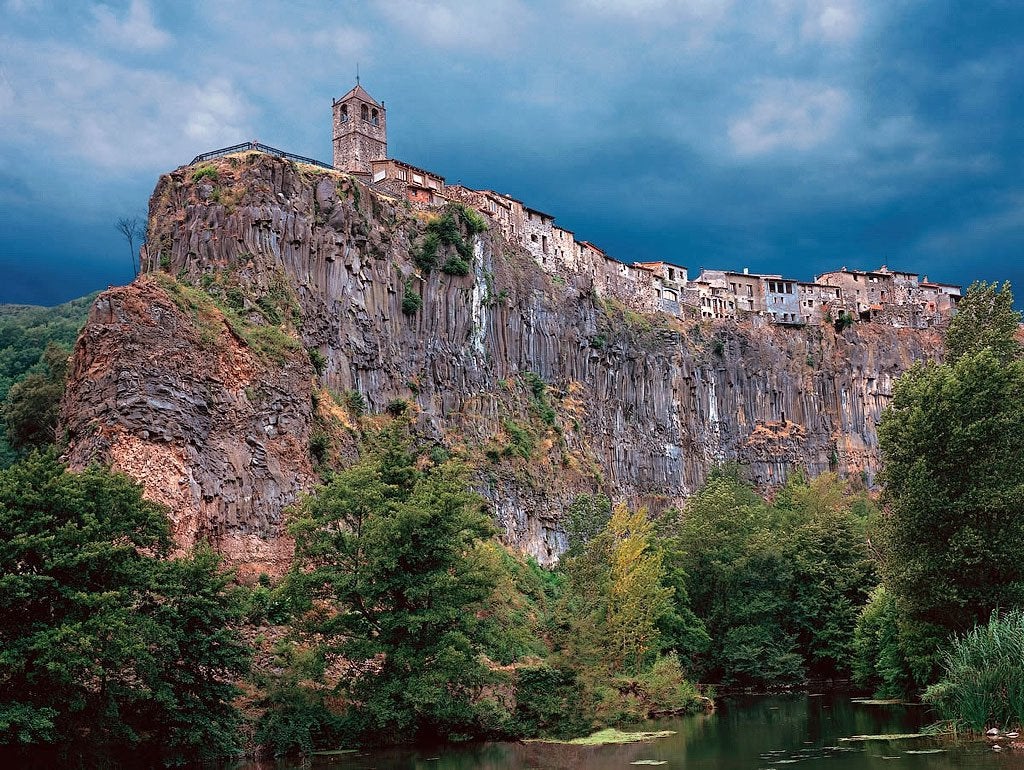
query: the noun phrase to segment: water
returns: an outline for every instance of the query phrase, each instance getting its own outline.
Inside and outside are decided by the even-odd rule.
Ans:
[[[649,766],[672,770],[781,770],[811,768],[830,770],[946,770],[950,768],[1024,768],[1024,752],[993,752],[984,741],[951,741],[940,737],[872,742],[840,742],[846,736],[918,732],[929,718],[919,706],[857,704],[844,695],[786,695],[721,700],[717,713],[645,724],[641,730],[676,730],[676,735],[641,744],[598,747],[581,747],[534,743],[496,743],[440,749],[363,752],[298,761],[250,763],[237,770],[569,770],[624,770]]]

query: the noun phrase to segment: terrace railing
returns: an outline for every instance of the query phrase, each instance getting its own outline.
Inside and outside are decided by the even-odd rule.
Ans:
[[[298,155],[253,141],[215,150],[198,155],[190,161],[190,165],[220,157],[245,151],[255,151],[278,156],[294,161],[333,170],[333,166],[314,159]]]

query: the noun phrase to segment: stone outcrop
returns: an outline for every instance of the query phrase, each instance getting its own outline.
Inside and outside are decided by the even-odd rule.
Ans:
[[[219,160],[206,173],[187,166],[161,178],[151,202],[146,277],[100,295],[77,347],[62,416],[73,466],[101,459],[141,479],[148,495],[169,505],[180,542],[211,536],[234,562],[276,572],[287,560],[288,544],[281,530],[282,510],[312,486],[315,476],[309,448],[330,394],[360,393],[369,414],[381,413],[398,398],[412,405],[421,435],[470,458],[508,542],[548,562],[564,547],[558,517],[577,494],[598,491],[656,508],[679,503],[700,486],[714,464],[737,459],[758,485],[775,485],[798,466],[814,475],[830,469],[872,481],[878,465],[876,427],[896,379],[913,361],[941,356],[940,333],[863,323],[848,329],[767,327],[639,313],[613,300],[600,300],[588,275],[548,276],[526,253],[499,237],[498,228],[465,237],[474,252],[470,275],[420,274],[412,259],[430,215],[363,187],[349,176],[255,153]],[[410,316],[401,307],[409,291],[422,296],[422,308]],[[331,451],[352,452],[351,438],[342,430]],[[309,353],[324,364],[316,374]]]

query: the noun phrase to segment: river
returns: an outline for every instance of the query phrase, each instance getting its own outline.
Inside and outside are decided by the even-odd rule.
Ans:
[[[643,730],[674,730],[674,735],[647,743],[604,747],[584,747],[537,743],[494,743],[423,750],[368,751],[299,761],[274,761],[244,764],[236,770],[500,770],[567,769],[607,770],[651,766],[672,770],[750,770],[787,768],[792,765],[831,770],[945,770],[951,768],[1024,768],[1024,752],[993,752],[984,741],[957,741],[941,738],[859,742],[839,740],[851,736],[917,732],[929,719],[920,706],[856,704],[848,695],[797,695],[721,698],[716,713],[644,724]]]

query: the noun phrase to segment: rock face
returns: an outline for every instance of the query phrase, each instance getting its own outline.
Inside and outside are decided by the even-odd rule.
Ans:
[[[596,491],[656,507],[681,503],[720,461],[738,460],[758,485],[779,484],[794,467],[816,474],[832,469],[872,481],[878,465],[876,427],[897,377],[915,361],[941,356],[940,333],[862,324],[846,330],[749,326],[647,315],[597,295],[592,275],[548,276],[495,231],[463,236],[473,255],[470,274],[420,273],[410,257],[423,241],[428,214],[371,191],[350,177],[255,153],[218,161],[208,169],[184,168],[161,178],[150,205],[147,277],[100,295],[76,348],[63,416],[72,466],[105,460],[143,481],[148,495],[169,504],[180,543],[208,536],[236,563],[274,572],[287,562],[289,546],[281,531],[282,510],[314,483],[309,441],[322,429],[327,394],[360,393],[370,415],[400,398],[413,405],[421,434],[469,457],[508,541],[548,563],[565,547],[558,517],[577,494]],[[329,431],[333,452],[352,453],[351,438]],[[422,309],[407,315],[402,305],[410,292],[422,297]]]

